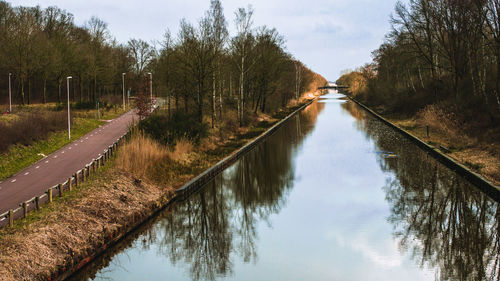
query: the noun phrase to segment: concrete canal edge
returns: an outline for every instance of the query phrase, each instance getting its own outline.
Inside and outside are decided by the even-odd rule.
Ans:
[[[174,202],[184,201],[191,195],[199,190],[208,182],[261,142],[271,135],[286,122],[315,101],[317,97],[303,105],[278,122],[261,134],[213,166],[191,180],[180,188],[176,190],[173,197],[163,199],[161,204],[154,204],[150,206],[145,215],[138,217],[133,217],[129,224],[123,225],[119,230],[107,235],[99,246],[89,253],[87,253],[81,257],[72,257],[72,259],[68,260],[66,265],[60,267],[58,271],[48,280],[65,280],[81,269],[103,253],[109,248],[118,243],[130,233],[136,230],[153,218],[163,210]]]
[[[346,95],[349,99],[357,104],[381,121],[413,142],[422,149],[427,152],[436,159],[443,164],[461,176],[498,202],[500,202],[500,186],[495,185],[480,175],[474,172],[465,166],[459,163],[452,158],[442,153],[436,148],[426,143],[407,131],[387,120],[365,105],[352,97]]]
[[[306,103],[283,119],[242,147],[237,150],[227,157],[220,161],[216,164],[184,185],[184,186],[176,190],[174,200],[184,200],[199,189],[205,184],[232,164],[238,159],[245,154],[262,141],[272,134],[286,122],[291,118],[315,101],[317,99],[313,99]]]

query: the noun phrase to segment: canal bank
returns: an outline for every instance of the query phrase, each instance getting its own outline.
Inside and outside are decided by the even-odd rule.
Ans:
[[[498,231],[499,205],[476,187],[436,160],[408,139],[341,95],[330,94],[322,97],[293,118],[184,201],[177,202],[76,274],[71,280],[304,280],[472,280],[495,279],[498,271]]]
[[[180,188],[171,193],[164,194],[146,209],[143,215],[138,217],[132,216],[131,220],[120,229],[111,234],[106,236],[102,244],[93,251],[86,257],[79,259],[80,261],[68,267],[63,266],[59,273],[49,278],[52,280],[65,280],[83,267],[91,262],[97,257],[131,233],[149,222],[155,216],[173,203],[185,200],[191,195],[196,192],[215,177],[241,157],[252,149],[266,138],[272,134],[286,122],[294,116],[312,103],[315,99],[307,101],[261,134],[250,141],[242,147],[238,149],[231,154],[191,180]]]
[[[77,199],[77,204],[54,211],[53,206],[49,206],[38,213],[34,213],[26,220],[17,223],[15,228],[4,230],[1,234],[0,275],[3,280],[37,279],[62,280],[89,262],[112,245],[118,242],[128,233],[138,227],[173,201],[184,198],[189,193],[194,192],[196,187],[201,186],[200,182],[204,182],[212,178],[224,166],[238,158],[267,136],[271,134],[284,123],[279,121],[267,130],[259,128],[265,132],[257,137],[250,140],[246,137],[242,137],[239,141],[250,142],[187,184],[176,193],[145,181],[138,181],[122,173],[104,170],[74,192],[55,200],[59,202]],[[48,225],[44,225],[43,221],[36,226],[30,225],[34,221],[39,221],[43,218],[49,218],[50,222],[63,224],[63,220],[69,216],[78,216],[82,213],[89,212],[82,216],[91,222],[103,217],[111,220],[111,224],[91,223],[80,221],[80,225],[67,225],[67,229],[58,228],[59,234]],[[32,256],[25,255],[41,245],[57,250],[57,258]],[[307,106],[313,101],[306,101],[302,106],[284,110],[279,116],[285,115],[286,120]],[[102,203],[98,208],[89,208],[92,201]],[[15,275],[7,271],[16,266]],[[79,250],[75,250],[74,244],[78,244]],[[39,235],[29,235],[29,233],[38,233]],[[96,194],[100,194],[102,198],[96,197]],[[4,239],[10,235],[12,239]],[[26,257],[21,258],[17,253]]]
[[[441,151],[447,149],[443,147],[435,147],[420,139],[408,131],[398,126],[380,115],[361,102],[351,96],[347,95],[348,98],[354,102],[381,121],[392,128],[412,141],[421,148],[429,153],[435,158],[448,167],[465,178],[484,192],[497,201],[500,202],[500,187],[487,180],[481,175],[473,171]]]

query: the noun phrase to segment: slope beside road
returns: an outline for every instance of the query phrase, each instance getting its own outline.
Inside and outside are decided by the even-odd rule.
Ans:
[[[0,214],[8,210],[17,208],[20,203],[42,194],[50,187],[65,181],[77,171],[96,158],[120,137],[126,133],[130,124],[137,118],[133,111],[130,111],[117,118],[110,121],[106,124],[88,133],[82,137],[54,152],[11,177],[0,182]]]

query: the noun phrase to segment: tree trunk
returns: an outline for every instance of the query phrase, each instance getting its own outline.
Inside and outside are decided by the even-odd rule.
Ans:
[[[198,120],[200,123],[201,125],[203,122],[203,106],[202,101],[203,103],[202,92],[202,86],[200,83],[198,86],[197,101],[198,101],[197,106],[197,110]]]
[[[263,113],[265,113],[266,109],[266,101],[267,99],[265,94],[263,97],[261,111]]]
[[[61,103],[61,79],[58,79],[58,103]]]
[[[167,97],[168,113],[168,118],[170,121],[171,115],[171,94],[167,92]]]
[[[25,103],[25,99],[24,84],[24,80],[22,77],[20,81],[21,83],[21,91],[22,105],[26,104]]]
[[[221,123],[223,120],[222,112],[223,110],[223,104],[222,95],[224,88],[224,81],[220,81],[221,86],[219,90],[219,116]],[[219,77],[222,77],[220,74]]]
[[[215,70],[212,76],[212,128],[216,127],[215,126],[216,110],[216,81]]]
[[[47,100],[46,99],[46,90],[47,80],[48,79],[44,78],[43,87],[43,103],[45,104]]]
[[[32,79],[28,78],[28,97],[27,102],[28,100],[28,105],[31,104],[31,80]]]

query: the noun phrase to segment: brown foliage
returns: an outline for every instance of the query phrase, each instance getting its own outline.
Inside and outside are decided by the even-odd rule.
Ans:
[[[148,137],[140,133],[134,135],[130,141],[124,145],[121,151],[126,152],[119,154],[116,160],[116,166],[120,169],[138,178],[156,179],[156,170],[155,166],[162,162],[170,162],[172,161],[183,162],[187,160],[187,156],[194,148],[193,144],[189,141],[185,139],[178,140],[174,148],[170,150],[169,149]]]
[[[36,112],[21,113],[19,117],[9,122],[0,122],[0,153],[5,152],[10,145],[19,143],[25,145],[29,145],[35,141],[44,139],[52,132],[65,129],[67,125],[67,119],[66,112],[62,111],[58,112],[50,111],[34,111]]]

